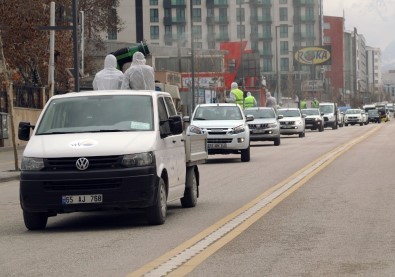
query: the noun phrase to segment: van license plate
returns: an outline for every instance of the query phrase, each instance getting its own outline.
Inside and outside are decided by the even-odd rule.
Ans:
[[[76,204],[97,203],[101,203],[103,202],[103,198],[102,194],[95,194],[93,195],[70,195],[62,196],[62,203],[63,205]]]

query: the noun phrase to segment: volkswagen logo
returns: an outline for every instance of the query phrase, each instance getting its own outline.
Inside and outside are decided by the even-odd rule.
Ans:
[[[76,162],[76,167],[77,169],[83,171],[81,170],[86,170],[89,166],[89,160],[86,158],[79,158]]]

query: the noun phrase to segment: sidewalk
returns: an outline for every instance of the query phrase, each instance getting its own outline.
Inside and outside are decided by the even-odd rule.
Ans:
[[[12,147],[0,147],[0,183],[5,182],[16,180],[19,180],[20,176],[20,171],[15,171],[15,164],[14,151]],[[18,154],[18,158],[19,168],[20,166],[21,160],[24,147],[18,147],[17,150]]]

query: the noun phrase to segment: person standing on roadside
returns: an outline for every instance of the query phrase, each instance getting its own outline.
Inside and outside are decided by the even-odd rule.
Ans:
[[[117,61],[115,55],[110,54],[105,57],[104,64],[104,69],[103,69],[96,73],[92,84],[94,90],[120,90],[124,76],[123,72],[117,69]]]

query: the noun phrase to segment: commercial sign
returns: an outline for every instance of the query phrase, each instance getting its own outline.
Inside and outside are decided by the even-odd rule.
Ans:
[[[323,91],[324,91],[324,85],[322,80],[307,80],[302,82],[302,91],[306,92]]]
[[[313,46],[311,47],[305,47],[297,49],[294,53],[294,65],[327,65],[331,64],[331,47],[329,46]]]

